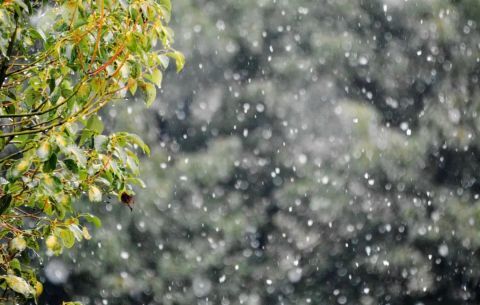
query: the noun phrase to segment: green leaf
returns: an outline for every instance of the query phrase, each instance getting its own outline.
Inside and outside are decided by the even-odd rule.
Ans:
[[[146,184],[145,183],[142,179],[136,178],[129,178],[125,180],[130,184],[132,184],[140,186],[142,188],[146,188]]]
[[[49,89],[51,93],[55,90],[56,85],[55,80],[54,78],[50,78],[48,81]]]
[[[15,0],[14,2],[16,3],[26,11],[28,12],[29,11],[28,7],[25,3],[24,1],[20,0]]]
[[[142,149],[144,153],[148,155],[150,154],[150,150],[148,146],[138,135],[132,133],[128,133],[122,132],[120,133],[118,133],[117,136],[122,137],[123,137],[129,142],[136,145],[141,149]]]
[[[15,259],[11,260],[9,264],[9,268],[12,270],[19,272],[23,271],[22,270],[20,262],[16,257]]]
[[[104,129],[104,125],[99,116],[94,114],[88,120],[85,125],[85,128],[82,133],[80,139],[79,144],[82,145],[89,139],[93,136],[97,135],[102,133]]]
[[[41,39],[45,42],[47,39],[47,38],[43,30],[39,28],[30,28],[29,30],[32,37],[32,38]]]
[[[73,247],[75,240],[74,234],[68,229],[58,229],[58,234],[61,239],[64,246],[64,247],[69,248]]]
[[[9,207],[11,203],[12,199],[12,198],[11,194],[6,194],[0,198],[0,215],[2,215]]]
[[[164,7],[170,12],[171,12],[171,1],[169,0],[160,0],[160,5]]]
[[[159,88],[161,88],[161,87],[163,76],[161,71],[157,69],[154,69],[151,75],[151,79],[154,84]]]
[[[156,98],[156,90],[155,86],[149,83],[146,83],[145,86],[146,99],[146,103],[147,107],[150,107],[152,105]]]
[[[82,214],[81,217],[86,218],[84,219],[90,223],[91,223],[97,227],[100,227],[102,225],[101,220],[97,217],[93,215],[89,214]]]
[[[160,7],[161,5],[164,20],[168,23],[170,21],[171,15],[171,1],[169,0],[160,0]]]
[[[96,133],[96,134],[100,134],[102,133],[104,129],[104,125],[99,116],[97,115],[92,115],[88,120],[86,126],[88,129]]]
[[[176,69],[177,73],[181,71],[183,68],[185,64],[185,59],[184,55],[181,52],[175,51],[173,52],[166,53],[166,55],[174,59],[176,63]]]
[[[127,168],[135,175],[139,175],[138,160],[135,155],[131,156],[128,154],[127,153],[127,157],[126,164]]]
[[[71,171],[76,174],[80,171],[79,170],[77,163],[73,160],[71,159],[67,159],[63,161],[66,167]]]
[[[49,173],[55,170],[56,169],[57,161],[57,156],[54,152],[46,162],[44,162],[43,169],[44,172]]]
[[[134,96],[137,90],[138,84],[137,86],[137,81],[134,79],[130,78],[128,81],[128,87],[130,92],[132,96]]]

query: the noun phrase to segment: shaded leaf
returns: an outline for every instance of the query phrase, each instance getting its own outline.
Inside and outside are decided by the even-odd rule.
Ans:
[[[12,201],[12,197],[11,194],[6,194],[0,198],[0,215],[2,215],[9,207]]]

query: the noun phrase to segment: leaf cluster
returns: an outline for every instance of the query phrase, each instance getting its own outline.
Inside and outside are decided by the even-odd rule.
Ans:
[[[148,107],[155,101],[157,89],[162,86],[162,76],[171,59],[175,60],[179,72],[184,64],[184,56],[172,48],[173,32],[167,25],[170,19],[171,5],[169,0],[140,0],[118,1],[67,0],[47,1],[21,0],[9,1],[0,2],[0,273],[0,289],[4,292],[0,302],[11,302],[38,297],[41,291],[32,263],[45,243],[48,254],[57,255],[83,239],[89,239],[88,222],[100,226],[100,220],[91,214],[80,214],[73,209],[72,202],[83,195],[93,202],[100,202],[107,195],[133,194],[132,185],[144,185],[137,177],[139,170],[138,150],[148,154],[150,150],[138,136],[124,132],[105,134],[99,111],[109,103],[124,102],[129,95],[142,94]]]

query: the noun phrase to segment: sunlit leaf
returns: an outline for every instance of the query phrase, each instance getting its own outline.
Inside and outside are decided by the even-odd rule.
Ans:
[[[102,193],[100,189],[96,186],[95,185],[91,185],[89,188],[88,193],[89,200],[93,202],[100,202],[102,199]]]
[[[168,56],[174,59],[176,64],[176,71],[179,72],[184,68],[185,62],[185,58],[183,54],[177,51],[173,51],[175,52],[170,52],[166,54]]]
[[[22,278],[17,276],[11,275],[7,275],[3,276],[0,276],[0,278],[3,278],[6,282],[9,288],[10,288],[14,291],[21,294],[26,297],[30,297],[34,295],[35,293],[35,289],[31,286]]]

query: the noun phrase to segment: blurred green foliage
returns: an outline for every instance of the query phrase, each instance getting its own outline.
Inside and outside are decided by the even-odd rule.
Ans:
[[[142,176],[148,187],[139,193],[133,213],[113,202],[96,208],[95,213],[105,214],[104,226],[95,233],[94,240],[82,244],[78,251],[64,256],[68,278],[52,284],[51,305],[59,290],[88,304],[360,304],[476,304],[480,301],[479,172],[480,147],[479,134],[480,17],[475,1],[286,0],[234,1],[178,0],[173,4],[178,12],[173,22],[179,48],[184,50],[190,64],[180,76],[167,76],[163,82],[169,86],[149,112],[134,105],[125,111],[114,107],[105,112],[108,129],[126,128],[145,137],[152,148],[152,158],[143,161]]]

